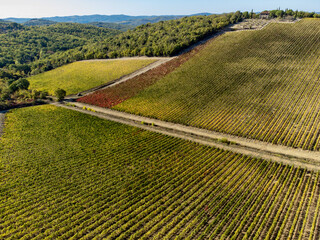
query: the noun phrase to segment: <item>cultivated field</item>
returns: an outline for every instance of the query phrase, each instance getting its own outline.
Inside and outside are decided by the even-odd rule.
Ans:
[[[57,88],[61,88],[67,91],[67,95],[74,94],[106,83],[131,73],[156,61],[155,59],[139,59],[123,60],[101,61],[85,61],[77,62],[40,74],[27,78],[30,82],[30,88],[38,90],[47,90],[52,95]]]
[[[0,239],[93,239],[222,239],[226,238],[233,239],[319,239],[320,215],[320,181],[318,173],[252,158],[127,126],[52,106],[40,106],[15,110],[7,114],[5,132],[0,141],[0,184],[1,188],[0,209]]]
[[[98,106],[107,108],[111,108],[116,105],[136,95],[141,91],[149,87],[169,73],[173,71],[182,64],[187,61],[191,58],[198,52],[201,47],[197,47],[197,48],[191,51],[174,58],[167,62],[144,73],[140,74],[133,78],[128,79],[128,80],[101,90],[96,91],[76,100],[80,102]]]
[[[228,33],[213,40],[194,57],[153,85],[132,98],[114,107],[114,109],[194,126],[288,146],[312,150],[320,150],[320,57],[320,19],[305,19],[295,24],[271,24],[259,31],[245,31]]]

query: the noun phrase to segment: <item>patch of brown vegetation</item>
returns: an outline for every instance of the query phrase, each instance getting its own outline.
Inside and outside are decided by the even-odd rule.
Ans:
[[[111,87],[101,90],[95,92],[78,99],[77,101],[85,103],[102,107],[111,108],[116,105],[121,103],[126,100],[136,95],[141,91],[150,86],[168,74],[172,72],[181,65],[186,62],[195,55],[203,48],[205,44],[196,47],[192,50],[177,57],[172,59],[172,60],[163,64],[140,75],[126,81],[115,86]]]

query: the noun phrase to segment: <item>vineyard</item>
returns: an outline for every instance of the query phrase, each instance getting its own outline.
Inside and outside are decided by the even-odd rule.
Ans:
[[[157,67],[146,72],[129,79],[116,85],[103,89],[94,92],[76,100],[79,102],[95,105],[100,107],[111,108],[138,94],[138,93],[152,85],[159,80],[171,72],[194,56],[203,46],[199,46],[194,49],[175,58],[173,58],[169,61]]]
[[[262,30],[227,33],[210,42],[196,55],[191,59],[153,85],[113,108],[118,110],[207,129],[292,147],[313,150],[320,150],[320,57],[320,19],[305,19],[295,24],[271,24]]]
[[[67,94],[75,94],[106,83],[131,73],[156,61],[153,59],[136,59],[132,60],[99,61],[85,61],[77,62],[40,74],[27,78],[30,82],[30,88],[38,90],[47,90],[52,95],[57,88],[60,88],[66,90]]]
[[[73,111],[51,106],[39,106],[10,111],[7,115],[5,132],[0,141],[0,185],[1,189],[0,208],[0,239],[175,239],[320,239],[320,181],[318,173],[253,158],[209,147],[100,119]]]

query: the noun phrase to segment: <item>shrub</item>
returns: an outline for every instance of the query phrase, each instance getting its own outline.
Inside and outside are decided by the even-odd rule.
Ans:
[[[55,93],[56,98],[57,96],[57,101],[61,101],[65,98],[66,94],[66,91],[62,89],[61,90],[60,88],[56,90]]]
[[[30,84],[28,80],[23,78],[22,78],[20,79],[19,79],[11,83],[9,87],[10,92],[13,93],[18,90],[21,89],[19,90],[24,90],[28,89],[28,88]]]
[[[40,93],[39,98],[42,99],[47,99],[45,98],[49,95],[47,91],[40,91]]]

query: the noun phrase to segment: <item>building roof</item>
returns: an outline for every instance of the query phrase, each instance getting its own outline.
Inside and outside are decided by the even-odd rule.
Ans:
[[[265,15],[269,15],[271,13],[268,11],[264,11],[259,14]]]

